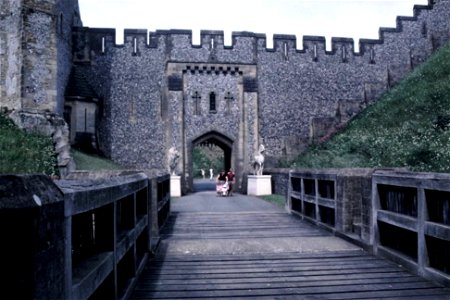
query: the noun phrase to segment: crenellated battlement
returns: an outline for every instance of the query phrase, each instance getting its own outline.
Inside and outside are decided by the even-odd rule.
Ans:
[[[182,48],[201,49],[220,49],[234,51],[240,40],[251,40],[252,46],[257,48],[258,52],[264,51],[269,52],[280,52],[293,49],[298,54],[308,53],[308,50],[316,48],[317,55],[335,55],[337,49],[345,48],[346,54],[351,55],[363,55],[375,45],[380,45],[384,44],[388,36],[396,35],[399,38],[408,31],[408,27],[417,27],[418,22],[426,22],[420,25],[420,34],[425,36],[429,26],[427,24],[429,20],[422,20],[422,16],[432,10],[434,6],[446,1],[437,1],[429,0],[429,5],[415,5],[413,9],[413,16],[398,16],[396,19],[396,27],[391,28],[379,27],[379,39],[360,39],[359,43],[359,47],[355,47],[353,38],[344,37],[332,37],[331,51],[327,51],[325,37],[321,36],[303,36],[302,41],[297,41],[296,35],[280,34],[273,34],[273,48],[267,48],[267,36],[261,33],[247,32],[232,32],[231,45],[224,45],[224,32],[213,30],[201,30],[200,35],[200,44],[193,44],[193,34],[191,30],[185,30],[175,29],[150,32],[144,29],[124,29],[124,44],[116,44],[116,29],[94,28],[87,29],[91,38],[100,39],[104,40],[103,44],[105,48],[114,47],[129,47],[136,48],[136,42],[139,48],[152,48],[165,47],[163,40],[174,40],[183,41],[183,44],[177,45]],[[95,40],[90,42],[99,44]],[[302,48],[298,49],[299,44]],[[354,51],[358,48],[358,52]]]
[[[79,29],[87,35],[86,43],[95,54],[107,54],[109,49],[131,49],[131,55],[145,55],[146,49],[158,50],[169,54],[168,60],[189,60],[189,57],[178,55],[171,56],[170,54],[182,49],[192,53],[191,57],[206,57],[210,60],[220,61],[224,56],[228,62],[237,62],[242,61],[241,54],[247,57],[244,61],[255,63],[260,55],[273,53],[277,57],[281,57],[288,60],[292,59],[309,60],[314,62],[327,61],[353,63],[356,59],[371,64],[389,61],[389,56],[396,55],[410,56],[412,52],[420,52],[420,50],[410,48],[416,45],[408,45],[409,39],[414,38],[426,40],[431,39],[433,49],[442,44],[440,35],[445,34],[445,28],[439,30],[430,16],[434,6],[444,5],[444,1],[430,1],[429,5],[414,5],[412,17],[399,16],[396,20],[396,28],[379,28],[379,39],[360,39],[357,48],[353,39],[346,37],[331,37],[331,50],[327,50],[326,39],[322,36],[304,36],[299,41],[295,35],[281,34],[273,34],[273,48],[267,47],[267,36],[261,33],[247,32],[232,32],[231,45],[224,45],[224,31],[202,30],[200,34],[200,44],[194,44],[192,31],[179,29],[148,31],[144,29],[124,29],[124,44],[116,44],[116,29],[94,28],[87,28]],[[402,48],[393,53],[393,43],[403,44]]]
[[[137,52],[143,53],[146,49],[159,49],[166,52],[167,47],[173,47],[175,43],[177,48],[183,49],[215,51],[217,52],[221,51],[235,54],[239,57],[238,51],[242,49],[241,45],[245,45],[245,50],[268,53],[281,53],[292,58],[296,56],[308,55],[312,57],[313,61],[319,61],[319,58],[325,56],[338,56],[343,55],[345,60],[347,56],[359,56],[366,55],[369,49],[373,48],[374,45],[383,45],[383,39],[376,40],[370,39],[360,39],[359,52],[355,52],[354,40],[352,38],[340,37],[332,37],[331,42],[331,50],[327,51],[326,39],[322,36],[304,36],[300,44],[302,49],[298,49],[298,42],[296,36],[277,34],[273,36],[273,48],[267,48],[267,38],[265,34],[254,33],[250,32],[233,32],[232,37],[232,45],[228,46],[224,44],[224,34],[220,31],[201,31],[201,43],[197,45],[192,43],[192,31],[188,30],[160,30],[153,32],[148,32],[142,29],[128,29],[124,30],[124,44],[119,44],[115,43],[116,33],[115,29],[83,28],[80,32],[86,30],[88,44],[89,50],[93,51],[97,54],[107,54],[109,49],[133,49],[132,53]],[[395,30],[384,30],[383,32],[402,32]],[[345,51],[343,54],[339,51]]]

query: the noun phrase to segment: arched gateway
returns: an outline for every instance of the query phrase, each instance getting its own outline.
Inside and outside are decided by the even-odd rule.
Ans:
[[[222,133],[212,131],[205,134],[197,138],[193,141],[191,146],[191,150],[188,156],[187,162],[187,166],[193,166],[192,155],[192,151],[196,146],[214,145],[220,148],[223,152],[224,156],[223,169],[228,171],[231,167],[236,170],[235,162],[233,159],[233,141]],[[191,169],[191,173],[189,177],[191,178],[191,182],[189,182],[189,186],[192,187],[192,181],[196,170]],[[215,170],[216,175],[220,170]]]
[[[192,154],[194,147],[208,144],[217,145],[224,153],[224,169],[233,168],[237,175],[236,190],[242,189],[243,175],[249,171],[249,161],[260,141],[259,133],[258,102],[258,96],[255,85],[256,77],[256,69],[255,65],[223,64],[212,64],[178,63],[172,62],[167,65],[167,89],[163,98],[164,116],[167,122],[168,147],[175,147],[180,150],[181,158],[179,165],[179,173],[182,178],[182,189],[184,193],[192,191],[193,179],[196,170],[193,170]]]

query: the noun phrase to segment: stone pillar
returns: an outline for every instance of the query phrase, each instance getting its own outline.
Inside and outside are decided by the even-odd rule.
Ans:
[[[170,196],[173,197],[181,197],[181,176],[173,175],[171,175],[170,178]]]
[[[272,194],[271,181],[271,175],[248,175],[248,179],[247,192],[248,195],[253,195],[257,196],[264,195],[270,195]]]

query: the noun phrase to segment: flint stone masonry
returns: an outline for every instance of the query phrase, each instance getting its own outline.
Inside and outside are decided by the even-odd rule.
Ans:
[[[70,145],[68,141],[68,129],[62,117],[64,102],[64,94],[72,64],[72,26],[81,26],[77,0],[57,0],[45,1],[27,0],[23,1],[5,0],[0,2],[0,109],[7,112],[20,128],[53,137],[58,157],[58,164],[62,176],[74,167],[69,153]],[[53,136],[56,131],[57,135]]]
[[[271,175],[272,190],[273,194],[280,195],[284,196],[287,200],[288,196],[289,178],[289,174],[290,170],[288,169],[283,169],[279,168],[267,169],[268,168],[264,169],[264,174]]]
[[[172,145],[182,150],[183,181],[188,182],[192,176],[190,153],[193,147],[192,141],[210,132],[222,133],[233,142],[231,165],[241,174],[249,171],[249,164],[259,142],[266,145],[268,166],[277,164],[278,160],[294,157],[313,141],[325,136],[352,118],[405,76],[440,46],[449,40],[450,24],[450,3],[446,1],[431,1],[429,6],[414,6],[414,17],[397,17],[397,28],[380,28],[380,38],[376,40],[361,40],[359,53],[354,52],[353,39],[333,37],[331,51],[326,51],[324,37],[308,36],[303,38],[301,50],[297,49],[297,39],[291,35],[275,35],[273,49],[266,48],[266,35],[249,32],[233,32],[231,46],[223,46],[223,31],[201,31],[201,45],[192,45],[192,32],[187,30],[160,30],[149,33],[149,43],[145,42],[148,33],[144,30],[125,30],[124,45],[115,45],[115,31],[111,29],[75,28],[74,58],[81,63],[87,78],[104,102],[103,118],[100,123],[100,142],[102,151],[114,160],[128,166],[142,165],[148,168],[166,169],[161,162],[167,161],[163,156]],[[216,94],[217,112],[209,112],[209,96],[212,91]],[[235,98],[228,111],[224,98],[228,92]],[[193,97],[196,91],[201,97],[198,108]],[[245,68],[254,68],[249,74]]]
[[[183,191],[192,188],[192,149],[196,146],[195,142],[212,135],[210,140],[223,146],[230,157],[227,163],[236,170],[238,187],[243,188],[243,175],[251,170],[250,162],[259,144],[266,145],[266,167],[276,166],[280,160],[293,158],[312,143],[330,135],[396,84],[440,47],[450,40],[450,0],[430,0],[427,6],[415,5],[411,17],[397,17],[396,28],[380,28],[378,39],[362,39],[359,44],[359,52],[355,52],[353,38],[332,37],[331,51],[326,50],[325,37],[305,35],[301,41],[289,34],[274,34],[273,48],[268,48],[265,34],[249,32],[233,32],[231,46],[224,46],[224,31],[201,31],[200,45],[192,45],[192,30],[158,30],[150,33],[141,29],[125,29],[123,46],[115,44],[116,34],[114,29],[82,27],[77,0],[28,1],[20,2],[8,0],[1,2],[0,79],[1,106],[8,111],[62,114],[64,109],[64,94],[73,64],[99,98],[98,114],[95,123],[98,148],[101,153],[126,167],[163,170],[167,170],[167,151],[171,146],[180,149]],[[210,98],[213,92],[216,100],[216,110],[210,110]],[[193,100],[196,92],[201,98]],[[225,100],[230,94],[234,100]]]
[[[0,6],[1,39],[0,48],[1,58],[0,83],[2,100],[1,107],[5,107],[9,110],[23,110],[33,112],[49,112],[62,114],[64,102],[64,91],[70,71],[72,62],[72,26],[81,26],[78,9],[78,1],[74,0],[56,1],[37,1],[31,0],[23,1],[4,0]]]

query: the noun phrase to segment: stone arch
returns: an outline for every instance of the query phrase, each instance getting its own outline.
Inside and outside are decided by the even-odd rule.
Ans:
[[[232,165],[232,156],[233,140],[223,134],[216,131],[211,131],[198,137],[192,141],[192,148],[193,148],[204,143],[208,143],[216,145],[224,151],[224,167],[227,171]]]
[[[227,170],[232,167],[234,168],[233,153],[233,149],[234,141],[227,136],[219,132],[215,131],[212,131],[205,133],[192,140],[190,149],[189,158],[189,164],[191,165],[190,169],[192,169],[192,152],[195,147],[206,143],[213,144],[217,146],[223,150],[224,154],[224,169]],[[191,174],[189,182],[189,190],[192,190],[193,180],[192,181],[193,176]],[[217,170],[214,171],[217,172]]]

